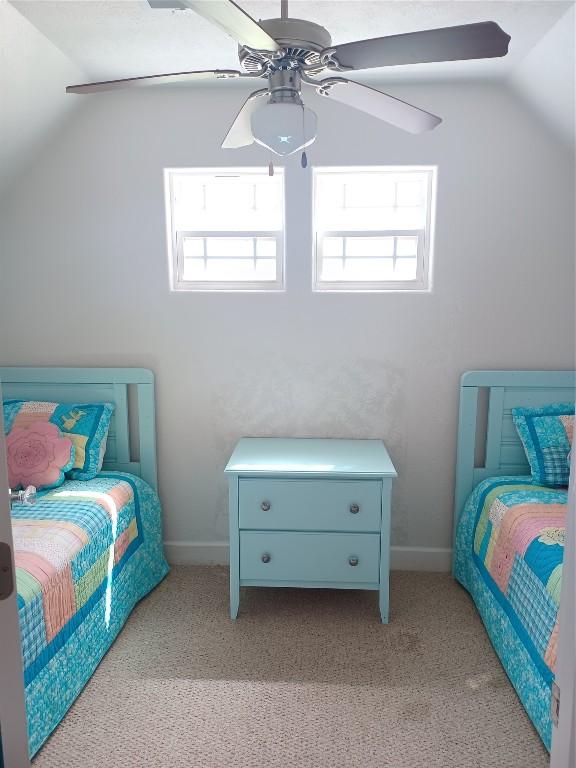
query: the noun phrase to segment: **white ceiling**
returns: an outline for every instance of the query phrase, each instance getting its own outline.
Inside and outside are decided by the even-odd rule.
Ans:
[[[145,0],[11,0],[12,4],[43,34],[93,80],[111,79],[186,70],[238,67],[236,45],[225,34],[191,11],[152,10]],[[488,2],[461,0],[426,2],[407,0],[320,0],[315,2],[291,0],[289,16],[309,19],[328,28],[334,43],[486,20],[496,20],[512,37],[509,55],[500,59],[405,66],[362,73],[362,79],[397,79],[506,78],[572,4],[555,0],[499,0]],[[255,19],[279,17],[279,1],[247,0],[241,4]]]

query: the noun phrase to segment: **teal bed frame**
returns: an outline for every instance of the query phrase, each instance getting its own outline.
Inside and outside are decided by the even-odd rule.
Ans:
[[[576,371],[469,371],[461,377],[455,491],[454,537],[466,500],[476,485],[487,477],[507,475],[530,475],[530,470],[523,447],[514,425],[511,412],[513,407],[532,407],[558,402],[570,402],[574,400],[576,385]]]
[[[510,623],[507,615],[481,578],[476,576],[471,564],[472,553],[470,543],[466,541],[465,550],[457,533],[457,527],[469,496],[478,483],[489,477],[510,476],[530,476],[530,469],[512,418],[512,408],[517,407],[532,407],[561,402],[573,402],[576,386],[576,371],[472,371],[464,374],[461,379],[455,499],[453,560],[453,574],[469,592],[477,608],[493,646],[528,715],[546,746],[550,750],[552,731],[550,708],[551,690]]]
[[[157,490],[157,477],[154,387],[154,376],[151,370],[136,368],[0,367],[0,381],[3,399],[21,399],[70,403],[107,402],[114,403],[115,407],[110,426],[103,466],[103,470],[128,472],[142,478]]]
[[[151,370],[135,368],[0,367],[0,383],[3,399],[21,399],[70,403],[109,402],[115,405],[109,431],[103,466],[105,471],[130,473],[139,477],[157,490],[157,476],[154,392],[154,376]],[[46,667],[54,677],[42,678],[42,684],[27,691],[34,725],[28,729],[30,755],[35,754],[80,692],[125,622],[129,612],[119,613],[111,626],[107,645],[92,645],[80,655],[85,636],[72,632],[66,642],[71,649],[62,663],[66,665],[77,653],[82,662],[66,667],[66,685],[61,684],[57,663]],[[160,547],[161,533],[150,528],[145,545],[113,581],[120,596],[126,601],[131,590],[140,599],[156,586],[167,571]],[[43,686],[62,685],[58,703],[44,701]],[[147,509],[160,513],[155,499],[147,499]],[[2,762],[0,746],[0,768]]]

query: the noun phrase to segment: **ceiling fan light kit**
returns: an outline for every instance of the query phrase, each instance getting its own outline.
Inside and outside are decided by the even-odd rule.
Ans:
[[[251,118],[252,135],[257,143],[279,155],[288,155],[301,150],[313,143],[316,137],[317,123],[317,116],[312,110],[302,105],[277,102],[271,102],[256,111]]]
[[[237,78],[263,78],[268,86],[255,91],[248,96],[222,142],[222,148],[237,148],[257,143],[280,155],[289,155],[311,144],[316,137],[317,119],[315,113],[304,105],[301,95],[302,86],[313,87],[322,96],[371,115],[391,125],[415,134],[431,130],[440,124],[441,118],[381,91],[340,76],[352,71],[403,65],[500,57],[507,54],[510,38],[494,21],[488,21],[370,39],[333,46],[330,34],[324,27],[310,21],[288,18],[288,0],[281,0],[281,18],[257,22],[232,0],[147,0],[152,9],[192,10],[220,28],[238,43],[241,70],[218,70],[164,74],[72,86],[65,90],[70,93],[89,93],[145,85]],[[326,72],[335,74],[321,79]]]
[[[310,145],[316,139],[317,123],[317,115],[302,103],[300,92],[301,75],[297,69],[276,70],[269,78],[268,99],[266,103],[258,104],[256,110],[251,110],[250,121],[251,134],[255,142],[279,155],[289,155],[301,150]]]

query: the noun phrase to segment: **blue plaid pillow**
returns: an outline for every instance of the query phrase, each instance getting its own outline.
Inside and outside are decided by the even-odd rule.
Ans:
[[[534,481],[542,485],[557,487],[568,487],[570,466],[569,460],[574,424],[575,405],[562,403],[533,408],[516,408],[512,410],[513,419],[526,453]]]

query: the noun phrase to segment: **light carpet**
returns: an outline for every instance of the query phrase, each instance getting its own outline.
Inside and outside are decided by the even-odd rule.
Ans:
[[[545,768],[549,758],[494,653],[470,597],[446,574],[392,573],[390,625],[379,624],[376,592],[276,589],[243,589],[238,622],[228,620],[228,570],[220,567],[177,567],[135,610],[122,633],[69,713],[33,762],[34,768],[130,768],[149,766],[156,768],[443,768]]]

